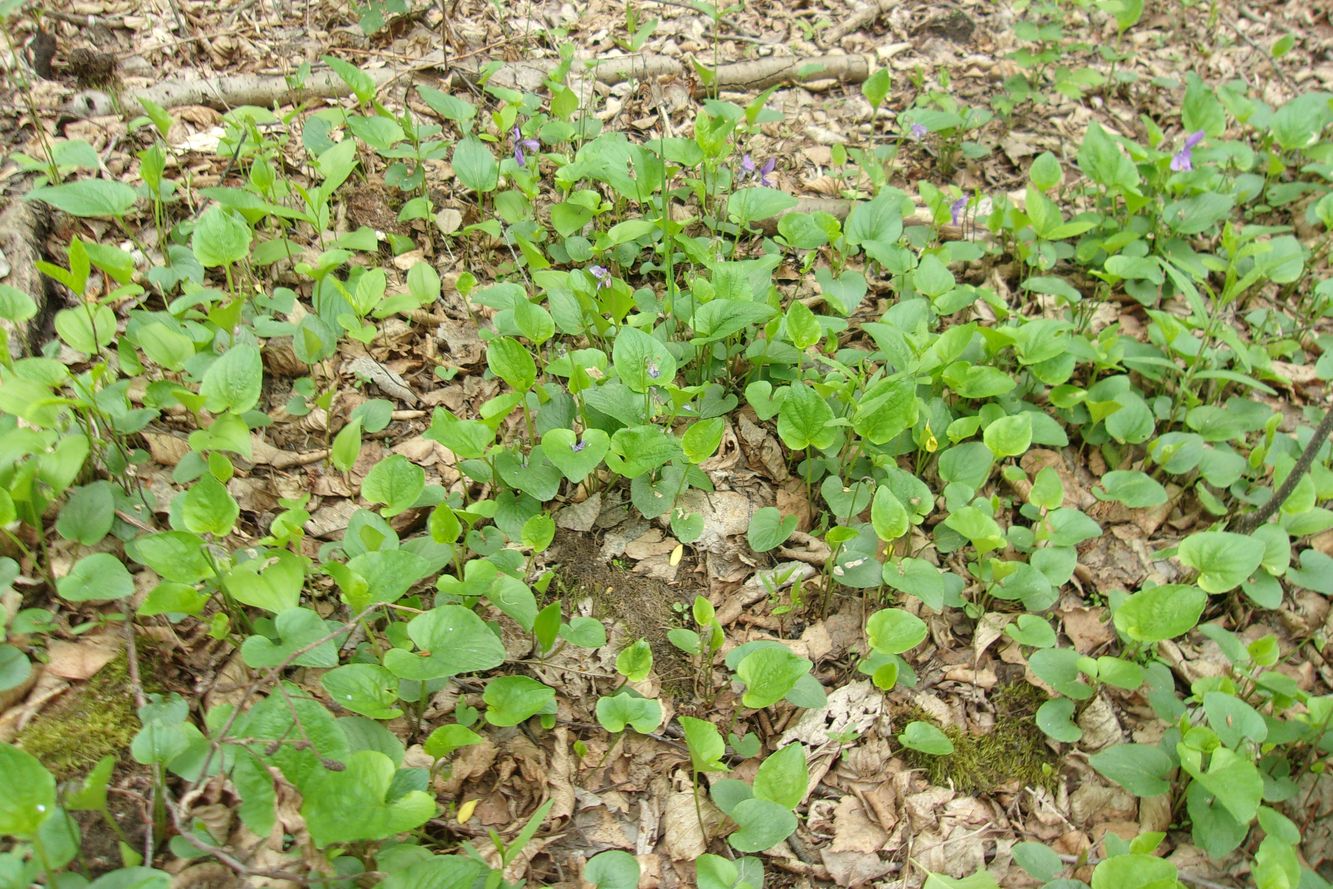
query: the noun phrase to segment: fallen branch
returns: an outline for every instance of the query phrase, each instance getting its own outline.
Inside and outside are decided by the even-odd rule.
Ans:
[[[744,90],[761,90],[780,83],[804,84],[831,79],[846,83],[861,83],[869,77],[870,65],[866,57],[858,55],[827,55],[815,57],[795,58],[772,57],[753,61],[732,63],[719,66],[716,70],[716,84],[721,89]]]
[[[43,258],[41,245],[50,219],[45,206],[16,199],[0,202],[0,266],[0,284],[11,286],[29,296],[37,308],[36,314],[27,320],[15,322],[0,318],[0,349],[8,349],[10,358],[17,359],[28,354],[33,345],[33,333],[40,329],[48,313],[48,283],[37,271],[36,263]]]
[[[294,84],[287,76],[249,74],[181,81],[167,81],[139,90],[127,90],[123,96],[129,102],[142,97],[166,108],[197,104],[223,109],[246,105],[269,107],[275,104],[293,104],[348,95],[351,91],[333,71],[321,70],[310,74],[302,84]],[[855,55],[829,55],[808,57],[779,57],[724,64],[714,70],[712,82],[720,90],[748,91],[761,90],[778,83],[806,84],[831,80],[857,84],[868,77],[871,65],[866,57]],[[606,85],[662,77],[694,77],[683,62],[658,54],[641,54],[587,62],[591,78]],[[480,68],[460,64],[434,52],[406,68],[382,68],[365,71],[378,88],[407,74],[437,68],[475,83],[480,75]],[[491,80],[500,85],[529,89],[541,84],[559,62],[555,61],[509,63],[493,73]]]
[[[845,221],[855,202],[847,199],[815,197],[798,197],[797,202],[794,206],[776,216],[754,223],[765,235],[772,236],[778,232],[778,225],[782,217],[794,213],[827,213],[841,222]],[[910,225],[933,225],[933,219],[929,210],[918,205],[911,215],[904,218],[903,223]],[[948,240],[957,240],[963,238],[965,234],[963,227],[948,224],[939,226],[941,236]]]

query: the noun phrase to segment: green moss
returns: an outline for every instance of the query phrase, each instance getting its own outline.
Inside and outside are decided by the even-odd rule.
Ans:
[[[952,787],[964,793],[988,792],[1015,781],[1024,786],[1053,787],[1057,775],[1056,757],[1046,744],[1045,735],[1035,723],[1035,711],[1046,698],[1041,691],[1023,682],[998,688],[992,698],[997,722],[989,733],[976,735],[951,727],[939,726],[954,745],[954,753],[944,756],[932,756],[908,749],[902,752],[912,767],[923,769],[933,785]],[[935,724],[923,710],[914,707],[901,710],[897,713],[900,726],[917,719]]]
[[[85,774],[103,757],[109,754],[121,757],[140,728],[129,683],[127,660],[122,653],[81,686],[74,687],[55,704],[36,718],[18,737],[18,745],[36,757],[61,781]]]

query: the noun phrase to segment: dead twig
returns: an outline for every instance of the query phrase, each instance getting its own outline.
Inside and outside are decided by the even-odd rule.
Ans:
[[[1333,431],[1333,409],[1329,409],[1289,473],[1283,483],[1265,503],[1253,512],[1239,517],[1229,530],[1241,534],[1249,534],[1265,523],[1282,506],[1311,467],[1315,458]]]
[[[1262,47],[1241,28],[1236,20],[1221,15],[1222,19],[1234,33],[1253,50],[1258,53],[1267,61],[1283,84],[1293,91],[1298,91],[1298,86],[1284,70],[1278,65],[1277,61],[1270,52]],[[1251,20],[1265,24],[1252,14],[1245,16]]]
[[[882,15],[887,13],[895,4],[892,0],[876,0],[853,12],[851,16],[828,30],[821,35],[818,42],[822,46],[827,47],[837,43],[845,37],[871,23]]]

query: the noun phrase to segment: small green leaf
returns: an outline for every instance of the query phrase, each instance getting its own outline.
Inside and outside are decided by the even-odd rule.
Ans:
[[[362,483],[362,495],[368,502],[385,504],[380,513],[387,518],[400,514],[413,506],[421,495],[425,486],[425,470],[416,465],[400,454],[391,454],[375,465],[367,474]]]
[[[1026,412],[1003,417],[989,424],[984,430],[983,439],[985,444],[997,458],[1018,456],[1026,452],[1031,445],[1033,431],[1031,415]]]
[[[54,778],[36,757],[10,744],[0,742],[0,781],[7,789],[0,797],[0,835],[30,837],[35,834],[39,826],[52,815],[56,807],[56,784]]]
[[[876,445],[886,444],[916,423],[919,412],[919,404],[916,392],[916,382],[912,379],[885,379],[870,386],[856,403],[852,418],[852,426],[854,431]]]
[[[620,329],[615,338],[612,351],[612,362],[619,378],[634,393],[647,393],[651,387],[671,384],[676,376],[677,366],[675,358],[663,342],[655,337],[636,328],[625,326]]]
[[[484,739],[479,735],[463,725],[455,724],[447,724],[434,729],[423,744],[423,748],[427,754],[437,759],[446,757],[456,750],[464,747],[483,743]]]
[[[797,520],[796,516],[783,516],[776,507],[762,507],[752,515],[747,533],[747,540],[754,551],[759,553],[766,552],[779,546],[787,540],[796,528]]]
[[[115,520],[115,500],[112,482],[99,480],[74,489],[62,507],[55,524],[56,531],[65,539],[91,546],[102,540],[111,529]]]
[[[882,105],[889,92],[891,85],[891,71],[887,66],[878,69],[861,84],[861,91],[874,110]]]
[[[1059,161],[1051,152],[1044,152],[1032,162],[1029,171],[1029,180],[1039,189],[1044,192],[1048,192],[1062,181],[1063,175]]]
[[[70,183],[43,186],[32,189],[24,196],[24,200],[37,200],[48,204],[70,215],[80,217],[123,217],[133,206],[137,196],[134,188],[119,181],[96,179],[82,179]]]
[[[882,541],[891,542],[903,536],[911,526],[910,517],[906,508],[886,483],[877,487],[871,506],[871,523],[877,537]]]
[[[487,343],[487,364],[492,373],[507,383],[510,387],[519,392],[525,392],[532,388],[536,379],[536,366],[530,350],[513,337],[498,337]]]
[[[229,410],[238,414],[248,411],[258,403],[261,394],[263,378],[262,360],[259,348],[253,345],[239,344],[229,349],[214,361],[205,372],[198,392],[204,400],[204,408],[213,413],[218,413]]]
[[[616,660],[616,668],[619,673],[631,682],[640,682],[647,678],[652,669],[653,661],[653,656],[651,647],[646,639],[639,639],[618,654]]]
[[[1055,631],[1045,619],[1033,614],[1020,614],[1016,620],[1005,626],[1005,634],[1021,644],[1034,648],[1048,648],[1056,645],[1057,639]]]
[[[498,726],[514,726],[537,714],[555,713],[555,690],[527,676],[504,676],[491,680],[482,695],[487,707],[485,716],[488,723]]]
[[[199,261],[205,268],[234,264],[249,255],[253,235],[249,226],[237,211],[223,208],[220,204],[212,204],[200,218],[191,236],[191,248]]]
[[[181,519],[187,530],[200,534],[208,533],[223,538],[231,532],[240,513],[239,506],[229,493],[226,487],[211,474],[206,473],[187,490],[181,500]]]
[[[873,613],[867,622],[867,633],[870,643],[875,650],[883,654],[902,654],[924,641],[928,632],[925,622],[916,616],[902,609],[894,608],[886,608]]]
[[[831,446],[837,439],[837,427],[832,425],[833,413],[827,402],[813,388],[802,382],[797,382],[789,385],[787,395],[779,408],[777,430],[784,444],[795,451],[810,447],[823,448]]]
[[[245,640],[241,647],[242,658],[248,666],[256,668],[271,668],[287,662],[298,651],[305,651],[290,661],[293,665],[323,668],[335,667],[338,663],[338,648],[334,638],[324,639],[330,632],[323,618],[309,609],[297,607],[279,613],[274,621],[279,641],[275,642],[264,636],[252,635]]]
[[[1177,556],[1181,562],[1199,572],[1198,585],[1208,593],[1224,593],[1237,587],[1260,567],[1266,551],[1264,542],[1254,537],[1228,532],[1209,531],[1192,534],[1180,543]]]
[[[78,560],[68,574],[56,580],[57,592],[65,601],[78,602],[97,600],[118,600],[132,595],[134,591],[134,582],[123,562],[111,553],[95,553]]]
[[[1011,850],[1014,859],[1027,873],[1038,881],[1047,882],[1058,876],[1064,866],[1058,854],[1048,846],[1039,842],[1025,841],[1015,845]]]
[[[266,610],[275,614],[289,610],[298,606],[305,579],[306,561],[292,552],[273,552],[268,558],[250,560],[236,565],[223,578],[223,588],[231,598],[241,603]]]
[[[988,870],[982,870],[964,878],[953,878],[943,874],[929,873],[922,889],[1000,889],[994,876]]]
[[[312,840],[320,848],[336,843],[389,839],[396,834],[415,829],[435,815],[437,807],[432,796],[420,790],[395,791],[395,767],[388,756],[376,750],[360,750],[349,755],[341,770],[316,769],[302,787],[303,801],[301,811]]]
[[[1207,771],[1193,773],[1200,784],[1216,797],[1219,803],[1241,824],[1248,824],[1255,816],[1263,797],[1264,781],[1253,761],[1225,747],[1220,747],[1211,752]]]
[[[822,336],[822,329],[817,318],[809,307],[799,300],[793,300],[790,304],[786,313],[786,328],[788,337],[796,348],[803,351],[819,342]]]
[[[799,744],[789,744],[768,756],[761,764],[755,776],[753,788],[755,797],[771,800],[793,811],[804,799],[808,788],[809,775],[804,748]]]
[[[923,721],[911,721],[905,728],[903,732],[898,735],[898,739],[904,746],[929,755],[940,756],[951,754],[954,750],[954,745],[940,728]]]
[[[679,719],[691,757],[692,767],[695,772],[725,772],[728,768],[720,761],[725,752],[725,743],[717,728],[711,722],[682,715]]]
[[[695,464],[701,463],[713,456],[721,442],[726,426],[725,420],[721,417],[713,417],[695,422],[688,427],[682,437],[681,446],[686,459]]]
[[[599,724],[608,732],[617,733],[624,731],[627,724],[640,734],[648,734],[656,730],[661,723],[664,714],[660,703],[656,700],[637,696],[626,690],[613,696],[604,696],[598,699],[595,710]]]
[[[636,858],[628,852],[616,849],[611,849],[600,853],[588,860],[584,870],[584,880],[596,889],[637,889],[640,877],[640,867]]]
[[[1038,708],[1035,718],[1037,726],[1051,739],[1065,743],[1075,743],[1082,737],[1082,731],[1073,721],[1075,702],[1067,698],[1059,697],[1047,701]]]
[[[384,665],[400,678],[423,681],[494,668],[504,662],[505,652],[499,638],[476,614],[463,606],[450,604],[437,607],[412,619],[407,625],[407,635],[421,650],[415,653],[399,648],[390,649],[384,656]]]
[[[32,666],[26,654],[16,646],[8,643],[0,643],[0,693],[19,687],[26,682],[32,671]]]
[[[1114,626],[1132,640],[1144,643],[1154,643],[1183,635],[1195,627],[1208,601],[1207,594],[1194,585],[1168,584],[1142,590],[1126,598],[1115,611]]]
[[[731,846],[741,852],[758,852],[770,848],[790,836],[797,827],[796,817],[791,811],[779,804],[766,799],[752,798],[741,802],[732,809],[731,817],[741,828],[727,838]]]
[[[1170,757],[1158,747],[1135,743],[1115,745],[1091,756],[1088,761],[1100,774],[1139,797],[1150,797],[1166,793],[1170,788],[1169,777],[1175,766]]]
[[[63,309],[57,312],[54,318],[54,327],[61,340],[71,348],[86,355],[96,355],[115,339],[117,328],[115,314],[108,305],[87,305],[76,309]]]
[[[336,667],[320,677],[320,683],[339,706],[372,719],[395,719],[404,712],[397,705],[399,679],[379,664],[354,663]]]
[[[1149,508],[1159,506],[1167,502],[1168,496],[1166,489],[1152,477],[1140,471],[1122,470],[1113,470],[1102,476],[1100,488],[1094,488],[1093,493],[1098,499],[1116,501],[1132,509]]]
[[[571,429],[558,427],[547,431],[541,439],[541,450],[566,479],[577,484],[583,481],[600,465],[610,446],[610,437],[602,429],[586,429],[581,437]]]
[[[467,188],[479,193],[494,191],[498,185],[499,167],[495,157],[486,143],[473,136],[468,136],[456,144],[452,159],[452,165],[459,182]]]
[[[800,677],[809,672],[812,662],[794,654],[784,646],[776,645],[760,648],[747,654],[737,666],[736,675],[747,686],[741,701],[745,707],[761,709],[779,701],[793,688]]]
[[[1211,691],[1204,694],[1204,709],[1210,725],[1224,745],[1237,750],[1245,739],[1259,744],[1267,739],[1268,727],[1262,715],[1246,702],[1233,695],[1218,691]]]
[[[1097,865],[1092,875],[1092,889],[1173,889],[1180,885],[1177,880],[1177,869],[1174,863],[1149,854],[1129,853],[1108,858]]]

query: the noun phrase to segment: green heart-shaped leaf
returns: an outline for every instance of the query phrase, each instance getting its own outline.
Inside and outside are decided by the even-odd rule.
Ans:
[[[576,484],[581,482],[597,468],[609,449],[610,437],[601,429],[587,429],[580,438],[572,429],[556,428],[547,431],[542,437],[541,450],[566,479]]]
[[[398,699],[398,678],[385,668],[377,664],[354,663],[338,667],[321,676],[321,684],[334,700],[343,708],[373,719],[393,719],[402,714],[402,709],[394,706]]]
[[[323,618],[311,610],[299,607],[286,610],[276,616],[275,625],[280,641],[276,643],[264,636],[254,635],[247,638],[241,646],[242,658],[247,665],[254,668],[268,668],[278,666],[294,653],[308,646],[327,635],[329,631]],[[328,639],[290,661],[294,665],[326,668],[336,666],[338,662],[337,646],[334,639]]]
[[[431,796],[419,790],[410,790],[387,801],[394,788],[395,766],[386,754],[372,750],[360,750],[350,755],[342,771],[321,770],[312,775],[302,788],[303,802],[301,810],[313,841],[319,848],[335,843],[385,839],[420,826],[436,813],[436,804]]]
[[[412,652],[399,648],[392,649],[384,655],[384,665],[400,678],[424,681],[493,668],[504,662],[505,650],[498,637],[475,613],[461,605],[443,605],[417,616],[408,623],[407,634],[421,651]]]

